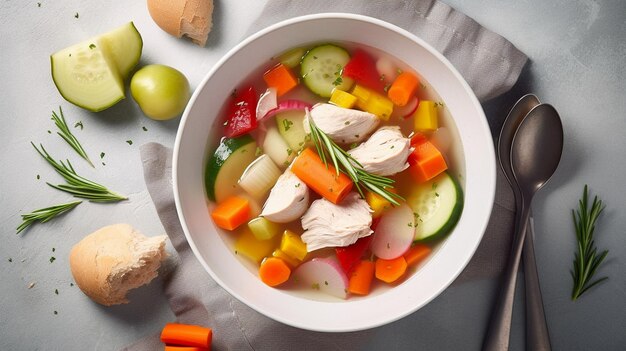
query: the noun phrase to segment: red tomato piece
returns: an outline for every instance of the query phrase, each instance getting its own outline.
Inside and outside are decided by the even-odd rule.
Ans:
[[[373,235],[369,235],[369,236],[358,239],[354,244],[344,247],[339,247],[335,248],[336,255],[341,266],[344,272],[348,275],[354,266],[359,262],[366,251],[369,247]]]
[[[350,60],[343,69],[342,75],[353,79],[359,83],[365,86],[382,92],[384,87],[384,82],[379,75],[376,69],[376,64],[373,58],[366,52],[360,49],[354,50],[354,52]]]
[[[256,108],[258,98],[253,85],[242,91],[236,91],[233,95],[227,114],[227,121],[225,129],[225,137],[234,137],[245,134],[257,128]]]

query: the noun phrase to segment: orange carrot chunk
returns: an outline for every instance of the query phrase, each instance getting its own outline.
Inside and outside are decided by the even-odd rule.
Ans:
[[[417,76],[410,72],[404,71],[396,78],[390,87],[387,92],[388,97],[395,105],[400,106],[405,106],[410,100],[414,96],[419,84],[419,80]]]
[[[409,266],[417,264],[420,262],[430,254],[432,250],[429,246],[421,244],[416,244],[410,248],[404,255],[405,260]]]
[[[403,256],[400,256],[397,258],[389,260],[378,258],[375,264],[375,274],[376,278],[387,283],[391,283],[403,276],[406,271],[407,267],[407,262]]]
[[[210,348],[196,347],[184,346],[166,345],[164,349],[164,351],[210,351]]]
[[[301,180],[317,193],[335,204],[340,203],[343,198],[351,191],[353,184],[349,177],[342,173],[337,176],[336,169],[331,165],[326,166],[317,153],[309,148],[307,148],[300,153],[293,163],[291,171]]]
[[[353,294],[360,295],[365,295],[369,294],[371,283],[373,279],[375,270],[375,266],[374,262],[367,260],[362,260],[356,264],[351,273],[349,281],[348,291]]]
[[[167,323],[163,329],[160,337],[162,342],[171,345],[195,347],[209,349],[212,341],[212,329],[195,325],[191,325],[175,323]]]
[[[231,196],[225,200],[215,208],[211,214],[215,224],[219,227],[228,230],[233,230],[242,224],[247,223],[251,218],[251,210],[249,201],[243,197],[235,196]]]
[[[273,287],[281,284],[287,281],[291,273],[291,269],[289,267],[282,259],[275,257],[269,257],[264,259],[260,266],[259,271],[259,275],[261,280],[266,284]]]
[[[268,86],[271,87],[276,88],[278,97],[283,95],[298,85],[298,81],[294,74],[290,70],[290,69],[281,63],[280,63],[268,71],[264,73],[263,78]]]
[[[429,141],[425,141],[414,145],[414,151],[409,156],[408,161],[410,165],[409,170],[410,173],[416,182],[420,183],[425,182],[433,178],[447,169],[447,164],[441,152]]]

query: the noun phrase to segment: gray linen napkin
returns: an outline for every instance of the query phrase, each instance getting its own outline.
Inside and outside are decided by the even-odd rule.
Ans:
[[[366,342],[371,331],[331,334],[306,331],[281,324],[258,313],[232,297],[209,276],[195,258],[186,241],[176,212],[171,185],[171,164],[172,150],[156,143],[150,143],[140,147],[146,184],[162,223],[178,255],[178,265],[164,280],[165,293],[178,322],[208,326],[214,329],[213,350],[220,350],[340,350],[357,349]],[[465,78],[481,100],[489,99],[507,91],[516,81],[527,58],[510,43],[496,34],[487,30],[471,19],[448,6],[435,0],[415,1],[387,0],[381,1],[355,0],[343,2],[327,0],[308,1],[269,0],[259,19],[251,26],[250,33],[285,18],[317,12],[353,12],[381,18],[415,33],[446,55]],[[503,176],[499,173],[495,203],[486,233],[475,255],[455,283],[496,276],[502,271],[511,240],[514,202],[510,189]],[[123,351],[153,350],[163,348],[156,333],[126,347]]]

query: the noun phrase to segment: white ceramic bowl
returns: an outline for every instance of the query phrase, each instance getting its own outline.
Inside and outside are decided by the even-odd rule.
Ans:
[[[386,324],[414,312],[437,296],[454,281],[469,261],[483,236],[491,212],[495,191],[495,160],[491,134],[482,108],[468,85],[448,60],[421,39],[391,24],[372,18],[349,14],[320,14],[295,18],[273,25],[244,40],[223,57],[205,77],[193,95],[183,115],[175,143],[173,169],[174,191],[177,210],[187,239],[196,256],[206,270],[221,286],[238,299],[266,316],[289,325],[310,330],[335,332],[361,330]],[[454,169],[461,170],[465,204],[459,223],[451,234],[437,246],[430,258],[409,278],[395,287],[377,289],[367,297],[352,297],[344,301],[328,301],[311,298],[300,293],[267,287],[259,280],[253,267],[242,264],[229,247],[231,238],[216,229],[209,215],[212,205],[207,200],[204,187],[204,169],[208,154],[209,139],[221,125],[217,114],[233,88],[272,56],[294,46],[321,41],[348,41],[365,44],[388,53],[413,67],[437,90],[454,120],[458,137],[454,145],[462,156],[455,159]]]

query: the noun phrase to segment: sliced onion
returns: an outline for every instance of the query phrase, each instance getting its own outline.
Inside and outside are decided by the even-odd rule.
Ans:
[[[265,115],[272,110],[276,109],[278,107],[277,96],[277,88],[268,88],[265,93],[262,94],[259,99],[257,104],[256,111],[257,121],[262,120]]]
[[[275,108],[268,111],[261,119],[262,120],[273,117],[277,114],[288,111],[297,110],[303,110],[307,108],[311,109],[312,105],[306,102],[300,100],[296,100],[290,99],[292,100],[285,100],[280,102]]]
[[[344,299],[347,297],[348,279],[337,261],[331,258],[315,258],[302,264],[294,271],[293,276],[299,284],[303,284],[304,287],[318,290],[324,293]]]
[[[415,220],[414,215],[410,207],[404,203],[397,207],[390,209],[384,213],[376,227],[370,248],[373,254],[382,259],[394,259],[404,254],[409,248],[414,239],[415,231]]]
[[[276,166],[272,160],[267,154],[263,154],[251,163],[244,171],[238,182],[243,189],[255,198],[260,198],[267,194],[274,185],[281,174],[280,169]]]
[[[419,100],[415,95],[406,105],[401,107],[399,106],[394,106],[394,109],[392,113],[392,117],[395,118],[399,118],[406,119],[412,116],[415,112],[419,104]]]

